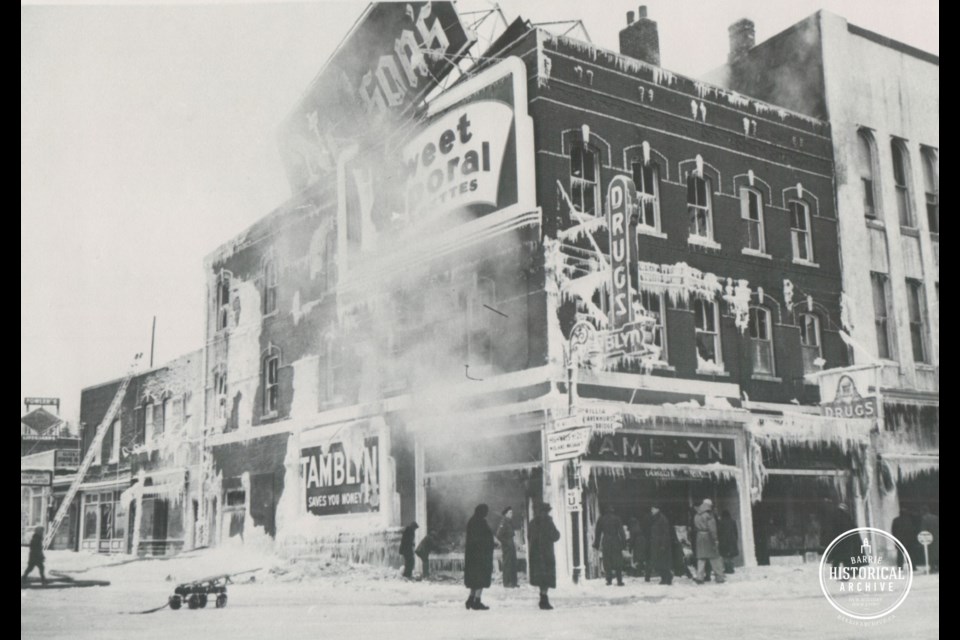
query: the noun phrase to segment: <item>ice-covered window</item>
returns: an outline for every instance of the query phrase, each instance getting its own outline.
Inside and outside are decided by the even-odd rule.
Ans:
[[[794,260],[805,262],[813,262],[813,247],[809,204],[798,200],[791,200],[788,204],[790,215],[792,249]]]
[[[760,192],[754,189],[743,187],[740,191],[740,202],[741,214],[745,227],[746,248],[761,253],[765,252],[764,220],[763,201]]]
[[[647,317],[652,318],[655,322],[652,329],[654,334],[652,336],[653,344],[660,349],[660,362],[668,362],[667,353],[666,330],[665,324],[666,312],[664,295],[650,292],[651,291],[641,291],[640,300],[643,314]]]
[[[818,371],[822,368],[816,363],[822,358],[822,349],[820,325],[819,317],[812,313],[802,313],[798,316],[800,331],[800,338],[803,362],[804,372],[809,373]]]
[[[156,413],[155,411],[156,405],[152,399],[148,399],[143,406],[143,410],[145,422],[145,427],[144,431],[145,435],[145,443],[148,443],[152,442],[155,436],[155,429]]]
[[[216,420],[221,421],[226,419],[228,413],[227,382],[227,372],[223,367],[214,371],[214,398],[215,416]]]
[[[226,329],[229,325],[231,294],[231,273],[225,270],[221,270],[217,278],[216,285],[216,298],[215,302],[216,320],[216,327],[218,331]]]
[[[714,235],[712,216],[712,187],[710,179],[691,173],[687,181],[687,201],[689,221],[689,235],[698,236],[712,240]]]
[[[939,234],[939,160],[938,151],[929,147],[922,147],[922,154],[925,190],[925,195],[929,232]]]
[[[598,152],[583,142],[576,142],[571,145],[570,158],[570,190],[572,202],[575,208],[582,213],[593,215],[601,213],[599,203],[600,197]]]
[[[643,163],[639,161],[632,164],[633,179],[637,190],[637,199],[638,227],[642,227],[648,230],[659,232],[661,227],[659,201],[659,168],[654,162]]]
[[[876,184],[874,167],[875,163],[874,144],[873,136],[868,130],[860,129],[857,136],[858,142],[858,168],[861,180],[864,215],[868,218],[876,218],[878,214],[876,203]]]
[[[268,315],[276,311],[277,307],[278,273],[277,273],[276,260],[271,256],[267,256],[262,263],[262,279],[263,285],[262,298],[263,314]]]
[[[279,391],[279,369],[280,357],[277,351],[271,350],[263,357],[262,376],[262,412],[264,416],[272,416],[276,415],[278,411]]]
[[[894,346],[893,326],[890,320],[890,308],[889,281],[886,275],[878,272],[871,272],[872,294],[874,309],[875,325],[878,353],[878,357],[882,359],[894,359],[893,344]]]
[[[748,331],[753,372],[771,375],[775,374],[771,314],[766,308],[753,306],[749,310],[749,324]]]
[[[722,360],[721,356],[718,307],[715,302],[697,298],[694,304],[695,324],[695,333],[697,353],[697,368],[701,371],[713,371],[722,370]]]
[[[928,362],[927,335],[925,305],[925,299],[922,281],[908,278],[906,282],[912,349],[915,362],[922,363]]]
[[[908,153],[905,142],[895,137],[891,142],[891,147],[893,163],[893,174],[896,192],[899,221],[901,226],[911,228],[915,227],[916,223],[911,204],[910,177],[910,169]]]

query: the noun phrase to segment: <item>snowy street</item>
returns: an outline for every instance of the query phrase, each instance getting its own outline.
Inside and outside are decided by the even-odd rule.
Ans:
[[[445,576],[429,582],[405,582],[395,570],[317,561],[293,563],[268,555],[253,555],[247,550],[223,548],[188,553],[168,560],[101,556],[67,552],[48,552],[48,578],[59,571],[76,580],[108,580],[111,586],[21,591],[21,638],[30,638],[242,638],[373,637],[406,638],[633,638],[656,632],[656,637],[709,638],[939,638],[939,576],[916,575],[910,596],[894,614],[866,628],[843,622],[820,593],[814,564],[740,570],[724,585],[696,585],[684,577],[668,588],[628,576],[626,587],[606,586],[601,579],[550,593],[555,611],[539,611],[535,589],[525,586],[511,591],[495,584],[482,598],[492,609],[486,612],[465,611],[463,602],[467,595],[458,578]],[[229,603],[226,609],[170,610],[141,615],[131,613],[163,605],[176,583],[218,573],[261,568],[253,582],[242,579],[229,587]],[[21,573],[26,566],[26,550],[21,554]]]

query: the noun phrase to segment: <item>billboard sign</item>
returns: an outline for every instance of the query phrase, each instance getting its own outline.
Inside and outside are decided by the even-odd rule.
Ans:
[[[848,367],[822,371],[818,375],[821,397],[821,413],[826,416],[840,418],[865,418],[870,419],[879,417],[878,400],[876,396],[877,367],[861,368]]]
[[[348,449],[343,442],[334,442],[328,445],[301,448],[300,463],[300,473],[303,484],[307,512],[318,516],[374,512],[378,511],[380,503],[378,437],[371,437],[363,440],[363,446],[353,450]]]

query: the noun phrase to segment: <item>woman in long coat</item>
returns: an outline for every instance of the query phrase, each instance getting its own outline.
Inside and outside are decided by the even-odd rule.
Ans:
[[[736,523],[728,510],[724,510],[718,523],[718,534],[719,552],[723,559],[724,569],[726,573],[730,574],[734,573],[734,560],[739,553],[738,535],[738,531]]]
[[[554,546],[561,536],[550,515],[551,506],[545,503],[539,506],[536,516],[530,521],[528,530],[529,546],[528,555],[531,585],[539,587],[540,597],[539,608],[548,610],[553,608],[548,600],[548,589],[556,587],[556,570]]]
[[[707,563],[709,564],[717,582],[724,582],[724,570],[717,565],[720,558],[717,525],[713,510],[713,502],[709,499],[704,499],[694,519],[694,528],[696,533],[695,544],[698,569],[696,582],[700,583],[704,582]]]
[[[648,571],[656,573],[660,576],[660,584],[667,585],[672,584],[673,575],[672,571],[674,544],[676,537],[674,530],[666,516],[661,512],[658,506],[654,505],[651,509],[651,516],[649,534],[649,552],[647,560]]]
[[[507,507],[502,513],[502,518],[496,533],[496,537],[501,547],[502,559],[502,570],[503,586],[509,588],[518,587],[517,554],[515,539],[515,528],[513,522],[513,511],[511,507]]]
[[[471,591],[466,604],[466,609],[479,610],[486,610],[490,608],[481,602],[482,589],[491,586],[493,561],[494,541],[493,533],[486,520],[489,510],[487,504],[481,504],[476,507],[473,515],[467,523],[465,547],[464,578],[465,586]]]
[[[615,574],[618,586],[624,586],[622,574],[624,540],[623,525],[621,520],[612,507],[608,506],[604,509],[604,513],[596,523],[594,548],[602,551],[603,566],[607,585],[611,585]]]

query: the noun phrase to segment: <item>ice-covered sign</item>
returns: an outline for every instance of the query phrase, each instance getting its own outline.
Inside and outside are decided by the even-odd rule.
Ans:
[[[876,392],[878,371],[876,367],[858,367],[854,366],[823,371],[818,376],[821,399],[821,413],[827,416],[841,418],[877,418],[879,414]]]
[[[547,457],[549,462],[554,462],[576,458],[584,454],[589,444],[592,431],[588,428],[574,428],[547,434]]]
[[[307,511],[315,515],[327,515],[379,511],[379,470],[378,437],[365,438],[363,446],[351,451],[341,442],[334,442],[327,446],[315,446],[302,449],[300,457],[300,473],[303,484]]]
[[[633,209],[633,195],[636,189],[632,179],[619,175],[612,178],[608,187],[607,199],[608,207],[608,224],[612,278],[610,319],[613,330],[633,322],[633,307],[631,297],[631,258],[630,215]]]

